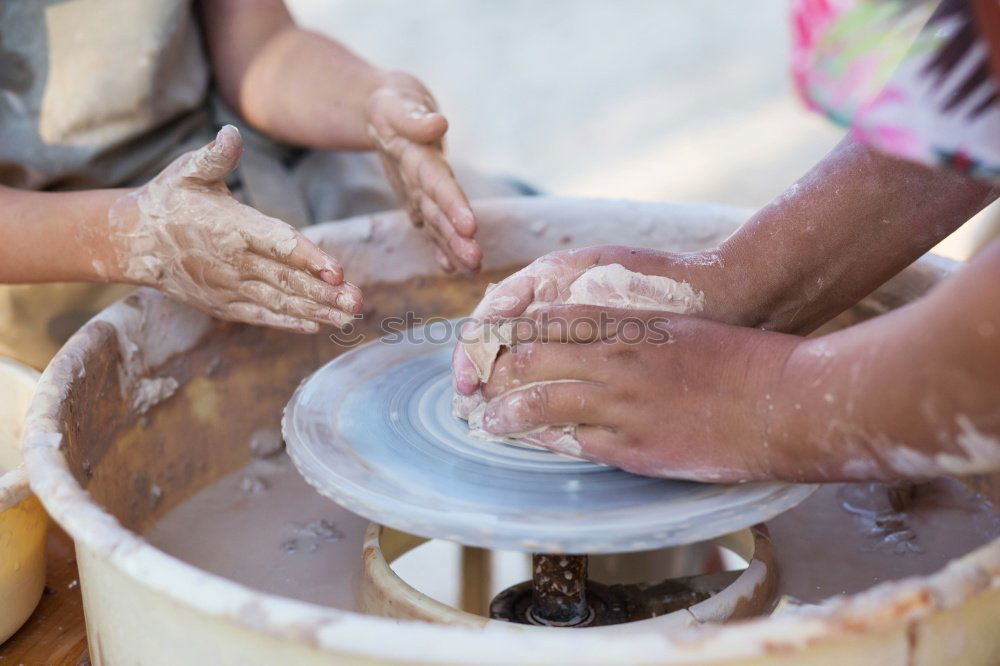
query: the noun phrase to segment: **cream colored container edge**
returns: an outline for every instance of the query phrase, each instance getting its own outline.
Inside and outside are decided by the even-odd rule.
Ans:
[[[199,570],[153,548],[90,499],[69,468],[61,423],[63,404],[96,353],[97,324],[114,326],[120,345],[141,348],[142,366],[121,368],[125,382],[135,382],[171,356],[194,348],[209,324],[206,318],[146,290],[129,304],[117,303],[89,323],[63,348],[44,373],[31,406],[26,431],[26,458],[33,488],[51,514],[76,540],[92,658],[95,664],[345,664],[349,663],[578,664],[984,664],[1000,662],[1000,632],[995,631],[995,618],[1000,616],[1000,541],[986,545],[931,576],[881,585],[867,592],[802,612],[680,632],[629,633],[622,641],[584,631],[529,632],[496,623],[481,629],[392,620],[336,610],[268,595]],[[535,198],[477,203],[487,269],[511,266],[558,248],[609,243],[686,250],[714,245],[746,217],[745,211],[713,206]],[[437,274],[433,254],[402,213],[386,213],[311,228],[308,233],[345,262],[346,274],[359,285]],[[926,257],[884,287],[887,303],[899,304],[920,294],[951,269],[950,264]],[[140,323],[151,318],[159,324],[152,332]]]

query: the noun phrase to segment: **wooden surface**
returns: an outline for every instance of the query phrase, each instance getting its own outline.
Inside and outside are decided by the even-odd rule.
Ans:
[[[90,663],[87,654],[86,635],[82,601],[78,581],[74,546],[72,540],[57,526],[50,523],[47,548],[47,577],[45,591],[37,608],[24,626],[7,641],[0,646],[0,666],[79,666]]]

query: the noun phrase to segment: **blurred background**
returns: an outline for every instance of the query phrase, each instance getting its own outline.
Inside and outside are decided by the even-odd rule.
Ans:
[[[793,95],[789,73],[788,0],[419,0],[292,0],[290,6],[301,24],[335,37],[378,65],[408,70],[425,80],[451,122],[449,151],[455,161],[491,171],[510,173],[552,194],[664,200],[707,200],[756,207],[762,205],[805,171],[840,138],[842,131],[803,109]]]
[[[409,71],[425,80],[451,122],[449,150],[454,162],[515,176],[546,192],[560,195],[682,201],[711,201],[755,208],[764,204],[799,177],[842,137],[844,131],[802,107],[793,93],[789,71],[788,0],[316,0],[288,0],[299,23],[340,40],[377,65]],[[952,257],[963,258],[975,230],[969,225],[938,248]]]

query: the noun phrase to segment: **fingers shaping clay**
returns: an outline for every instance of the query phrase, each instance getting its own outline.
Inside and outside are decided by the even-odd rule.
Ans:
[[[662,311],[683,314],[696,314],[704,308],[704,294],[687,283],[663,276],[641,274],[618,264],[595,266],[585,271],[561,291],[536,288],[535,293],[551,296],[545,300],[536,298],[524,311],[524,317],[545,306],[564,304],[599,306],[622,309]],[[453,402],[454,415],[468,421],[471,436],[481,439],[499,440],[534,447],[540,446],[569,455],[578,456],[582,450],[575,435],[577,424],[551,426],[501,437],[487,433],[483,422],[487,404],[480,388],[471,396],[456,395]],[[513,323],[509,321],[481,323],[478,328],[466,333],[463,349],[475,367],[481,383],[488,381],[499,354],[513,346]],[[505,395],[527,390],[539,384],[518,386]]]

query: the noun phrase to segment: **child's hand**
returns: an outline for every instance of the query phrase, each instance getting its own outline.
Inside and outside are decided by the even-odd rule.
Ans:
[[[481,251],[474,238],[477,226],[472,209],[444,156],[443,139],[448,127],[447,119],[437,111],[434,99],[422,84],[411,76],[396,73],[389,76],[387,83],[372,94],[368,104],[368,126],[369,134],[380,156],[388,178],[416,226],[422,228],[435,245],[438,262],[447,271],[458,270],[472,273],[480,268]]]
[[[214,141],[200,149],[181,156],[145,186],[118,199],[109,213],[110,237],[124,280],[158,288],[179,300],[222,319],[269,326],[305,333],[318,332],[318,324],[343,325],[361,308],[362,296],[358,287],[344,281],[342,268],[336,261],[286,223],[267,216],[234,200],[223,179],[238,165],[244,144],[235,127],[225,126]]]
[[[774,473],[770,456],[780,452],[761,449],[770,416],[769,403],[785,361],[798,345],[800,338],[727,325],[673,313],[620,310],[577,305],[546,308],[533,315],[533,321],[550,321],[549,329],[537,331],[539,342],[522,343],[500,355],[482,391],[488,402],[481,426],[490,434],[504,436],[546,429],[532,437],[532,441],[559,451],[609,464],[643,475],[728,482],[766,477]]]

